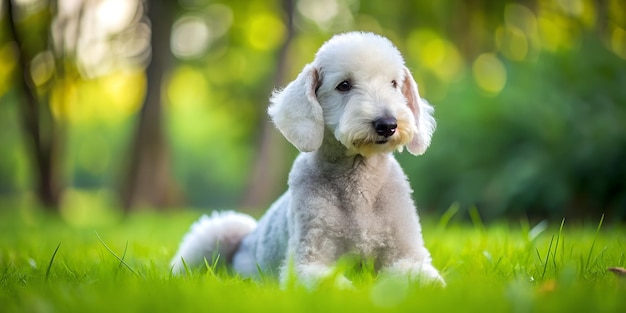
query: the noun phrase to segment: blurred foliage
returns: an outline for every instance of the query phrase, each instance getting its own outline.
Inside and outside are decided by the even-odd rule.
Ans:
[[[554,217],[608,213],[620,218],[626,217],[626,89],[626,5],[621,1],[546,0],[526,1],[411,1],[297,0],[295,17],[296,33],[288,54],[288,78],[295,77],[303,65],[311,61],[317,48],[334,33],[351,30],[373,31],[387,36],[400,48],[420,87],[420,93],[434,105],[439,126],[430,149],[422,158],[398,155],[415,189],[416,203],[426,211],[442,212],[456,202],[464,209],[476,206],[486,218],[526,214]],[[190,207],[236,207],[249,176],[263,124],[269,122],[265,111],[275,76],[278,51],[287,34],[282,1],[239,1],[179,0],[178,17],[172,28],[171,48],[178,61],[168,74],[167,89],[162,92],[167,104],[167,127],[174,160],[174,172]],[[55,118],[69,125],[65,177],[71,187],[64,198],[70,207],[79,193],[92,192],[108,202],[119,183],[136,114],[143,100],[146,79],[142,69],[145,26],[133,16],[144,14],[142,5],[128,15],[117,6],[133,1],[106,0],[92,3],[94,15],[109,31],[76,49],[79,75],[69,77],[62,86],[65,110],[53,110]],[[0,197],[28,200],[33,184],[30,177],[29,152],[24,144],[17,115],[19,108],[13,84],[17,70],[14,62],[15,48],[0,28]],[[47,1],[23,1],[26,30],[33,30],[30,43],[36,44],[38,25],[48,21],[41,12]],[[33,57],[31,70],[44,86],[52,71],[46,53]],[[108,43],[100,50],[88,50],[102,44],[98,40]],[[110,21],[134,26],[124,28]]]
[[[626,86],[626,74],[624,62],[598,45],[597,38],[585,38],[577,54],[543,53],[538,60],[531,62],[505,61],[504,65],[508,74],[507,85],[496,97],[485,97],[472,86],[466,86],[453,92],[438,108],[439,127],[430,150],[419,162],[403,158],[405,166],[413,175],[416,198],[433,207],[443,211],[455,200],[465,208],[476,205],[487,218],[508,215],[552,216],[557,219],[566,216],[597,215],[608,212],[622,218],[626,213],[626,125],[626,90],[620,86]]]

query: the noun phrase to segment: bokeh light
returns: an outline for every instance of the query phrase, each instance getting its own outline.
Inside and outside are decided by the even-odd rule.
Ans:
[[[507,79],[507,72],[505,66],[495,54],[489,53],[484,53],[477,57],[472,66],[473,76],[476,82],[481,89],[492,95],[497,95],[505,86]]]
[[[25,69],[17,62],[20,50],[4,28],[0,33],[0,96],[5,106],[0,106],[1,146],[13,152],[0,157],[0,195],[16,192],[32,197],[35,170],[22,128],[24,101],[22,74],[26,72],[35,84],[35,99],[41,99],[42,115],[50,108],[53,120],[67,134],[63,175],[68,184],[66,203],[80,206],[82,199],[103,199],[82,194],[86,188],[118,190],[123,168],[129,161],[134,134],[150,82],[159,81],[164,115],[159,122],[171,148],[173,179],[190,200],[187,204],[213,206],[218,202],[234,206],[250,186],[251,177],[268,129],[272,129],[266,110],[272,90],[286,86],[313,57],[318,48],[335,33],[353,30],[373,31],[388,37],[397,45],[419,86],[420,94],[435,106],[438,128],[430,150],[420,161],[406,161],[408,176],[424,173],[431,178],[427,184],[414,186],[415,194],[429,206],[440,208],[452,201],[490,206],[497,215],[521,199],[540,206],[553,205],[590,190],[608,190],[613,171],[598,179],[606,167],[619,168],[619,139],[624,118],[621,92],[626,54],[626,12],[623,1],[552,0],[491,2],[413,1],[390,3],[349,0],[294,0],[292,16],[288,16],[284,1],[251,0],[245,1],[180,0],[168,2],[171,10],[160,19],[150,8],[154,1],[128,0],[17,0],[20,33],[24,35]],[[171,24],[163,38],[152,38],[154,25]],[[162,65],[162,80],[149,78],[154,64]],[[288,149],[284,142],[274,142],[268,146]],[[559,155],[558,166],[545,166]],[[168,50],[154,58],[154,48]],[[539,190],[552,190],[549,195],[537,195]],[[284,187],[278,179],[275,190]]]

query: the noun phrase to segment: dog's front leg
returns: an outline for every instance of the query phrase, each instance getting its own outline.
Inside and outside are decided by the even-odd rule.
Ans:
[[[297,218],[291,230],[288,246],[288,254],[289,258],[281,273],[281,280],[284,284],[293,277],[300,283],[311,289],[318,287],[322,283],[330,283],[339,288],[352,288],[352,282],[345,277],[342,273],[337,272],[335,265],[341,253],[341,248],[340,241],[335,231],[329,225],[322,223],[315,219],[308,219],[304,223],[301,218],[299,223]]]

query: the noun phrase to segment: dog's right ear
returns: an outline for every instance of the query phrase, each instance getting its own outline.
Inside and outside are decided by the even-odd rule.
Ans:
[[[308,152],[315,151],[321,146],[324,132],[323,112],[316,95],[316,90],[320,84],[319,73],[311,64],[307,64],[295,80],[290,83],[282,90],[274,92],[270,100],[270,104],[268,112],[273,122],[286,139],[294,145],[299,150],[303,152]]]
[[[433,116],[433,108],[426,100],[421,98],[418,92],[417,85],[409,70],[405,66],[404,71],[405,76],[403,83],[402,92],[407,100],[407,104],[414,115],[417,128],[417,130],[412,140],[407,146],[409,152],[414,155],[420,155],[424,153],[431,143],[431,138],[436,127],[436,122]]]

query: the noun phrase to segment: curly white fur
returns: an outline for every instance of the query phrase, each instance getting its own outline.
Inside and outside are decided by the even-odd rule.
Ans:
[[[352,32],[335,36],[321,47],[312,63],[306,65],[298,77],[285,88],[273,94],[268,112],[276,126],[287,139],[302,152],[295,161],[289,176],[289,189],[272,205],[256,227],[243,215],[228,215],[240,222],[228,221],[219,215],[197,223],[185,238],[172,264],[174,272],[180,272],[182,259],[192,267],[215,253],[223,253],[236,271],[245,276],[259,276],[259,269],[265,273],[276,273],[285,281],[290,261],[297,278],[311,287],[332,273],[333,265],[342,255],[351,254],[373,260],[376,269],[390,274],[445,283],[431,263],[431,257],[423,242],[419,220],[406,176],[391,153],[404,147],[414,155],[422,154],[428,148],[435,125],[432,107],[418,95],[417,86],[400,53],[388,39],[371,33]],[[343,275],[339,280],[342,285],[350,284]]]
[[[185,235],[177,253],[172,262],[172,272],[178,274],[185,272],[183,260],[187,264],[194,267],[204,263],[205,259],[212,265],[214,260],[220,262],[229,262],[243,237],[251,232],[256,226],[256,221],[250,216],[244,214],[228,211],[230,212],[215,212],[210,216],[204,215],[196,222],[192,225],[189,233]]]

